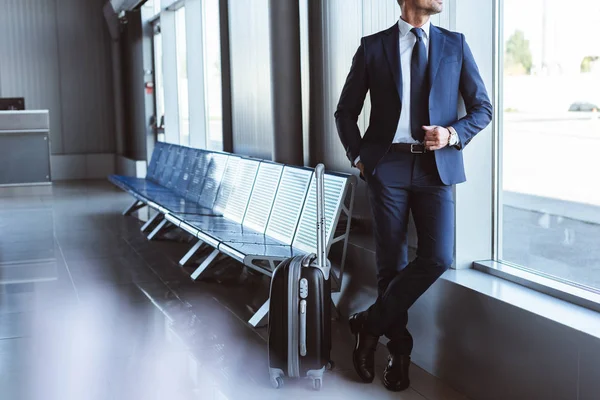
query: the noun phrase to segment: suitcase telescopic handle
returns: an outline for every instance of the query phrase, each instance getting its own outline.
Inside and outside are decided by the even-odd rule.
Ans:
[[[317,218],[317,263],[319,268],[321,268],[327,278],[328,277],[330,265],[327,261],[326,248],[326,229],[325,206],[324,177],[325,173],[325,166],[321,163],[315,167],[316,187],[316,200],[317,208],[316,212]]]

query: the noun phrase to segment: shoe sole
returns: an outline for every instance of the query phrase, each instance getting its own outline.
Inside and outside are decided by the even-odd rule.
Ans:
[[[391,384],[384,378],[383,379],[383,384],[386,389],[393,392],[398,392],[403,391],[409,388],[410,386],[410,381],[406,382],[399,386],[395,386]]]
[[[355,319],[350,319],[349,324],[351,332],[355,337],[355,346],[352,357],[353,365],[356,372],[360,379],[365,383],[372,383],[374,379],[374,377],[369,379],[362,376],[359,372],[358,364],[355,355],[358,348],[358,336],[360,328],[355,326],[356,324]]]

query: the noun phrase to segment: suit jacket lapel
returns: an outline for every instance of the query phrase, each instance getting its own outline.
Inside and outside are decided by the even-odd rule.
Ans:
[[[445,43],[445,37],[437,27],[431,24],[430,29],[430,37],[429,60],[429,85],[431,89],[431,85],[432,86],[438,71],[443,54],[444,47]]]
[[[386,33],[383,37],[383,45],[388,62],[398,93],[400,101],[402,101],[402,86],[401,69],[399,49],[399,31],[398,24],[396,24],[388,29]]]

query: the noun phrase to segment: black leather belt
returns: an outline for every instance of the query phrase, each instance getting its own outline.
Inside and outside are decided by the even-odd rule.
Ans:
[[[425,147],[423,144],[396,143],[392,143],[390,150],[392,152],[403,152],[417,154],[421,154],[429,152]]]

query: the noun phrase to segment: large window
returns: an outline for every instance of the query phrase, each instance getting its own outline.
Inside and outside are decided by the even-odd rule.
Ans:
[[[162,36],[160,32],[160,24],[156,23],[154,26],[154,35],[153,48],[154,80],[155,88],[154,92],[155,106],[155,120],[154,122],[158,141],[164,141],[164,124],[165,110],[163,65],[163,55]]]
[[[501,178],[498,259],[552,278],[600,291],[600,158],[597,153],[600,148],[600,47],[597,30],[600,25],[600,3],[596,0],[573,0],[567,3],[557,0],[504,0],[503,4],[501,33],[503,41],[500,111]]]
[[[180,144],[186,146],[190,146],[189,113],[188,76],[187,59],[186,31],[185,12],[185,8],[181,7],[175,12],[176,36],[177,66],[177,80],[178,100],[179,122],[179,126]]]
[[[204,56],[207,120],[207,147],[214,150],[222,150],[222,103],[220,33],[219,12],[219,0],[206,0],[203,2],[204,10]]]

